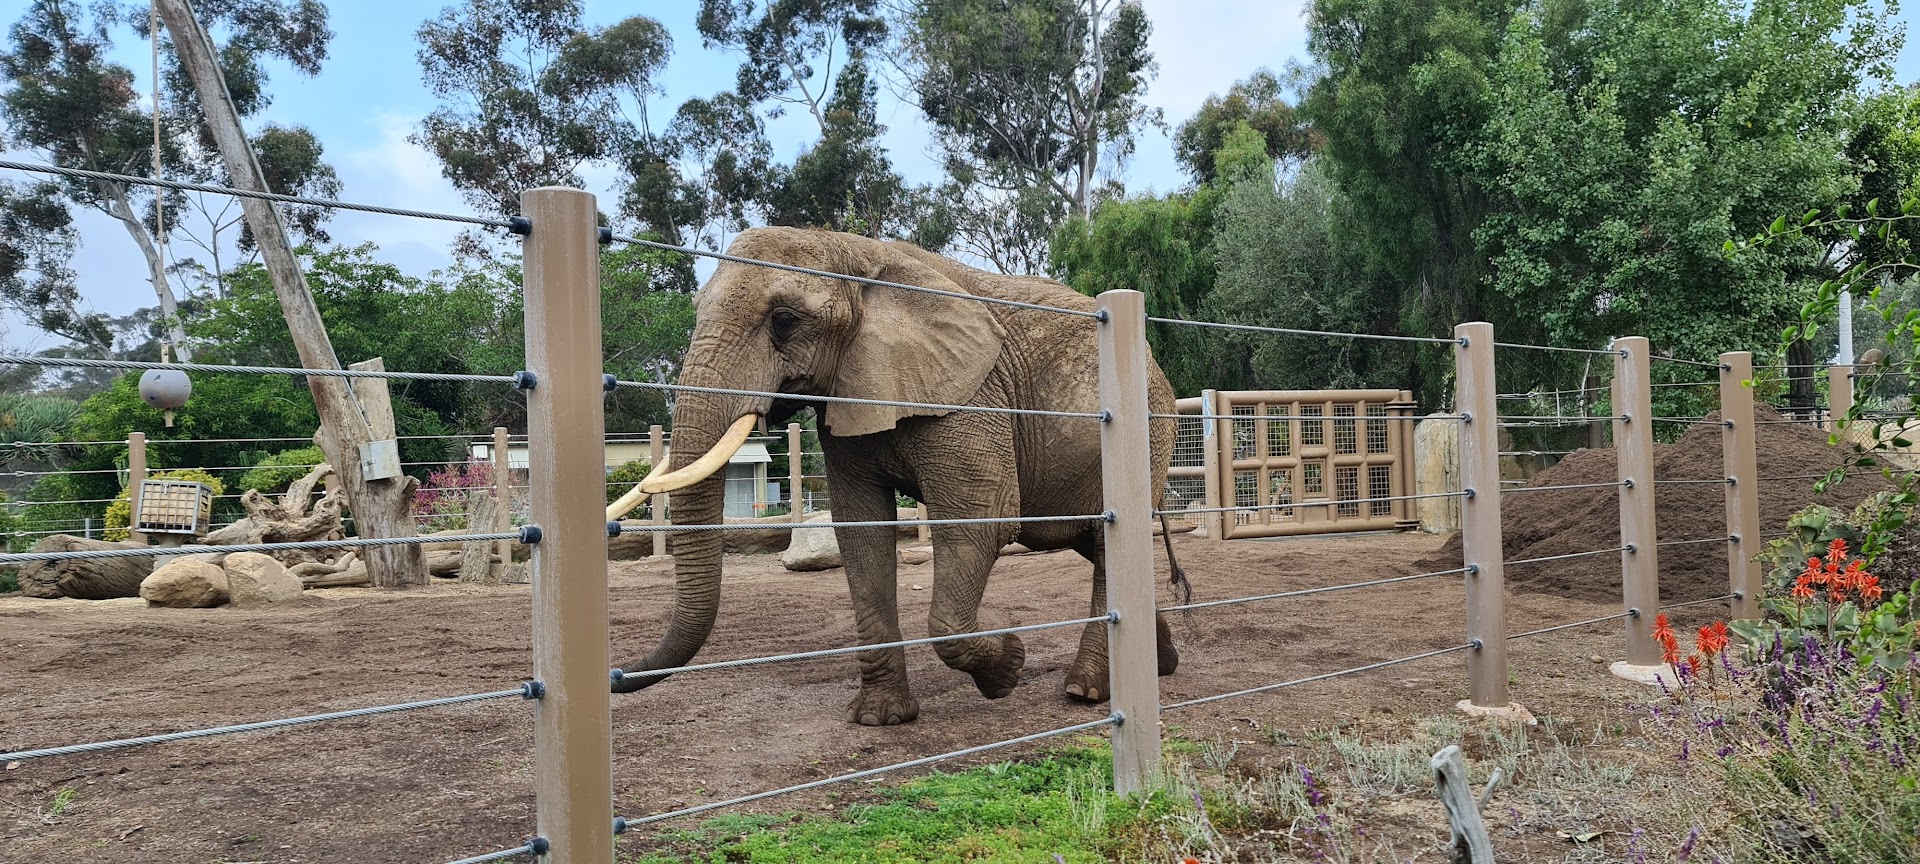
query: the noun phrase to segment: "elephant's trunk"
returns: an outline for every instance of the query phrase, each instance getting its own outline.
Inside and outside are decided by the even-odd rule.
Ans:
[[[627,673],[675,668],[687,664],[703,646],[712,631],[719,603],[723,541],[719,530],[677,532],[669,537],[669,548],[675,562],[676,592],[674,607],[662,639],[642,660],[621,668]],[[684,471],[707,456],[741,417],[754,417],[767,409],[746,399],[686,395],[676,404],[670,465],[675,472]],[[672,494],[671,522],[676,525],[713,525],[723,523],[724,471],[714,471]],[[615,692],[634,692],[666,678],[665,674],[640,677],[625,677],[614,683]]]

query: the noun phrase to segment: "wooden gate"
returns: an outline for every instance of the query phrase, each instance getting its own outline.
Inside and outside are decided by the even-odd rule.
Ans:
[[[1412,418],[1415,407],[1409,392],[1382,389],[1315,391],[1208,391],[1203,396],[1178,400],[1178,413],[1196,416],[1180,420],[1165,509],[1223,509],[1227,512],[1198,514],[1212,537],[1228,539],[1377,530],[1403,530],[1418,526],[1409,501],[1393,500],[1413,493]]]

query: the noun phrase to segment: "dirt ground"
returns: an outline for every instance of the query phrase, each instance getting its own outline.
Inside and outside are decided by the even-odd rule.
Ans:
[[[0,861],[123,862],[440,862],[519,844],[534,831],[530,708],[520,700],[499,701],[0,766]],[[140,602],[0,599],[0,752],[511,688],[529,675],[528,588],[445,585],[401,593],[351,589],[310,591],[298,609],[272,611],[147,609]],[[1107,709],[1069,701],[1060,688],[1079,628],[1025,634],[1028,661],[1020,689],[1002,701],[983,700],[965,675],[945,668],[928,646],[907,652],[922,713],[915,724],[864,728],[841,719],[858,679],[848,657],[676,677],[614,701],[616,813],[634,817],[1094,719]],[[1461,643],[1464,621],[1459,576],[1446,576],[1372,589],[1203,610],[1174,621],[1181,668],[1161,681],[1163,703],[1254,686]],[[1465,655],[1453,655],[1165,715],[1166,725],[1183,736],[1226,734],[1255,720],[1302,730],[1352,724],[1356,718],[1445,714],[1465,693]],[[1387,535],[1219,544],[1182,535],[1175,544],[1201,601],[1411,573],[1441,545],[1438,537]],[[855,635],[842,572],[787,573],[774,556],[730,556],[718,630],[698,660],[707,661],[853,644]],[[1598,724],[1646,692],[1612,677],[1595,658],[1619,659],[1619,627],[1610,623],[1513,643],[1514,696],[1537,714]],[[1003,558],[988,590],[983,627],[1035,623],[1086,615],[1090,567],[1070,552]],[[614,662],[633,659],[653,645],[672,597],[669,562],[616,563],[611,584]],[[1508,604],[1510,632],[1611,613],[1616,606],[1513,591]],[[929,566],[902,566],[900,598],[907,635],[923,635],[933,573]],[[747,809],[779,813],[846,805],[818,795],[764,801]],[[1445,826],[1433,804],[1433,835],[1444,841]],[[649,842],[637,829],[622,845]]]

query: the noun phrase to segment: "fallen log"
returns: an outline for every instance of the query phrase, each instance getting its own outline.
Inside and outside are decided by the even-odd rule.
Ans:
[[[47,598],[106,599],[138,597],[141,582],[154,571],[153,557],[124,557],[115,558],[68,559],[30,562],[19,567],[18,578],[21,592],[28,597]],[[146,548],[145,544],[102,541],[57,533],[43,539],[32,548],[31,552],[71,552]]]

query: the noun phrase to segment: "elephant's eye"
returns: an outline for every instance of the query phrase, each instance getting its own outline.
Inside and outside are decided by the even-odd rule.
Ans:
[[[776,309],[770,315],[770,329],[774,342],[778,344],[785,342],[796,331],[802,320],[798,314],[788,309]]]

